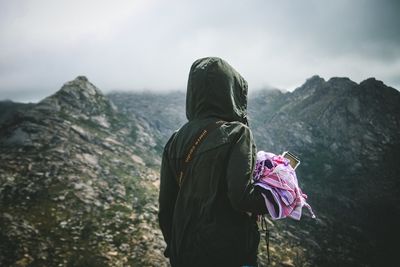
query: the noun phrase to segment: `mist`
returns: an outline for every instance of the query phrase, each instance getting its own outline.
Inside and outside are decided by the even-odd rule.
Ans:
[[[116,90],[156,91],[185,90],[190,65],[196,59],[207,56],[218,56],[229,62],[248,81],[250,90],[268,87],[292,90],[301,85],[308,78],[316,74],[328,79],[335,76],[346,77],[358,82],[373,76],[394,88],[400,88],[400,5],[398,1],[377,1],[367,0],[345,1],[236,1],[133,1],[125,0],[116,2],[104,1],[53,1],[49,0],[7,1],[0,0],[0,98],[23,102],[39,100],[59,89],[63,83],[83,74],[104,92]]]

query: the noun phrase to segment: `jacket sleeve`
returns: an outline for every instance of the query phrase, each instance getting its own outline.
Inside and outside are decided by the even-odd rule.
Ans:
[[[261,194],[261,191],[253,186],[252,179],[252,175],[255,163],[256,153],[256,149],[250,129],[246,126],[243,125],[239,132],[237,137],[232,146],[227,167],[227,182],[228,196],[233,207],[239,211],[248,212],[255,214],[266,214],[267,210],[265,205],[265,201]]]
[[[168,142],[165,149],[164,149],[161,167],[160,178],[159,206],[159,211],[158,215],[159,223],[165,241],[167,245],[167,247],[164,253],[165,257],[169,257],[169,252],[171,232],[173,214],[174,212],[174,208],[179,188],[175,177],[171,169],[167,151],[167,149],[169,142]]]

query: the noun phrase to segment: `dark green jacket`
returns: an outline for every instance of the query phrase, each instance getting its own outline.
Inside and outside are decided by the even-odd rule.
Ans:
[[[218,58],[205,58],[195,61],[190,71],[187,91],[186,114],[189,122],[174,133],[166,145],[164,150],[161,171],[161,180],[159,200],[159,221],[167,246],[166,254],[170,259],[172,266],[238,266],[246,264],[256,264],[256,258],[259,241],[259,234],[255,219],[246,213],[261,214],[266,212],[264,201],[260,193],[252,187],[251,178],[255,162],[256,150],[251,132],[247,124],[247,82],[229,64]],[[182,160],[196,135],[209,124],[218,120],[226,121],[219,127],[211,131],[198,148],[186,170],[181,187],[176,183],[182,166]]]

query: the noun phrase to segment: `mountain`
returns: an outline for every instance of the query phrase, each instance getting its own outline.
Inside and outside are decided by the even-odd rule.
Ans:
[[[157,195],[158,173],[147,165],[154,164],[151,146],[146,142],[148,134],[141,131],[140,123],[119,113],[110,101],[92,84],[86,78],[81,76],[63,86],[59,91],[27,109],[18,110],[0,125],[0,266],[166,266],[166,261],[162,254],[164,247],[160,232],[157,227]]]
[[[301,232],[297,235],[299,240],[306,240],[311,236],[313,241],[301,243],[312,249],[312,245],[316,240],[318,245],[313,248],[313,253],[317,255],[313,262],[318,266],[380,266],[384,263],[389,264],[395,262],[395,243],[400,234],[397,226],[400,222],[400,209],[396,203],[400,200],[399,191],[400,157],[397,151],[400,147],[398,135],[400,131],[400,93],[393,88],[387,87],[380,81],[370,78],[358,84],[346,78],[332,78],[326,81],[315,75],[293,92],[284,94],[277,91],[261,92],[249,104],[251,121],[258,148],[278,152],[289,150],[300,156],[302,162],[298,170],[298,175],[304,191],[308,193],[310,201],[320,218],[314,223],[307,219],[299,223],[287,222],[301,229],[307,229],[305,234]]]
[[[2,124],[11,118],[18,112],[23,112],[24,110],[28,110],[35,104],[29,103],[28,104],[22,103],[15,103],[9,100],[3,100],[5,101],[0,101],[0,125]]]
[[[159,184],[158,173],[162,148],[172,133],[186,122],[184,93],[131,93],[115,92],[105,95],[85,78],[81,76],[63,86],[59,91],[36,104],[0,102],[0,209],[0,266],[169,266],[162,254],[165,245],[157,223],[157,199]],[[396,242],[400,235],[400,209],[397,204],[400,199],[399,164],[400,92],[373,78],[368,79],[358,84],[347,78],[332,78],[327,81],[318,76],[313,76],[291,93],[277,90],[259,90],[250,95],[248,106],[250,123],[258,149],[278,153],[288,150],[298,155],[302,161],[297,171],[300,184],[317,216],[316,220],[311,219],[305,210],[300,222],[289,220],[268,221],[270,232],[271,266],[396,266]],[[267,266],[266,245],[263,239],[260,245],[260,266]]]
[[[379,266],[383,263],[389,264],[395,260],[395,241],[400,235],[396,225],[399,225],[399,209],[396,204],[399,200],[399,152],[400,142],[398,135],[400,128],[400,92],[373,78],[368,79],[358,84],[347,78],[334,77],[326,81],[318,76],[313,76],[291,93],[278,90],[261,90],[250,95],[248,106],[250,123],[258,149],[278,153],[288,150],[300,156],[302,162],[297,172],[303,189],[308,195],[310,203],[318,214],[316,222],[305,215],[300,222],[287,220],[270,222],[272,234],[271,238],[272,260],[276,263],[319,266]],[[186,123],[184,94],[115,93],[108,95],[117,106],[129,111],[127,115],[134,114],[141,117],[153,130],[162,129],[158,135],[164,145],[173,130]],[[261,262],[266,262],[265,243],[261,243],[260,256]],[[387,219],[383,220],[381,214],[387,214]],[[163,110],[168,110],[168,115],[164,114]]]
[[[164,93],[160,93],[158,94],[150,92],[141,93],[119,92],[115,92],[107,95],[112,102],[117,106],[120,111],[136,121],[140,121],[140,124],[144,127],[143,131],[151,134],[151,136],[155,137],[151,142],[155,144],[155,148],[158,154],[160,155],[165,144],[173,132],[179,128],[186,120],[185,105],[185,96],[182,92],[176,91],[178,92]]]

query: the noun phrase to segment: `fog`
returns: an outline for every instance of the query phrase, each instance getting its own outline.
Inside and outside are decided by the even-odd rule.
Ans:
[[[353,0],[325,1],[316,0],[300,1],[209,1],[180,1],[124,0],[114,1],[92,0],[81,1],[21,0],[10,1],[0,0],[0,99],[11,99],[15,101],[37,101],[59,89],[63,83],[83,74],[104,92],[115,90],[185,90],[189,68],[195,59],[207,56],[218,56],[228,61],[248,81],[250,90],[267,87],[274,87],[286,90],[293,90],[311,76],[317,74],[327,79],[336,76],[344,76],[358,82],[370,77],[374,77],[399,90],[400,83],[400,1]]]

